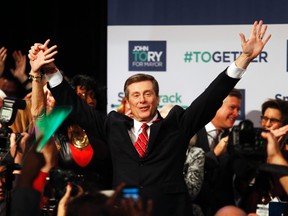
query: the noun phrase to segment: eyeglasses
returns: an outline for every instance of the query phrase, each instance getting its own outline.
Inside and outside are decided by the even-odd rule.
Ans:
[[[266,123],[266,122],[270,121],[271,125],[272,124],[280,123],[282,121],[274,118],[269,118],[265,116],[261,116],[261,118],[262,122]]]

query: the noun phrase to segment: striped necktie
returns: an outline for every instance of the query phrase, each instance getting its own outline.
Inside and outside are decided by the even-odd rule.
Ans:
[[[209,131],[208,134],[209,145],[210,149],[214,149],[214,147],[218,144],[219,140],[219,136],[221,131],[216,129],[215,130]]]
[[[147,130],[149,126],[145,123],[143,123],[141,127],[142,129],[141,133],[138,136],[138,138],[134,144],[134,146],[136,149],[139,155],[139,157],[143,158],[145,155],[145,154],[147,147],[148,141],[148,137]]]

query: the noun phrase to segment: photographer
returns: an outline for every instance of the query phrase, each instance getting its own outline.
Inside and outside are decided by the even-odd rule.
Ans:
[[[0,148],[1,166],[3,166],[3,170],[4,172],[1,178],[5,184],[1,184],[1,187],[4,198],[3,203],[3,208],[6,213],[3,215],[10,215],[9,211],[10,201],[14,190],[14,186],[17,182],[18,177],[21,171],[22,171],[21,166],[25,157],[27,150],[30,149],[32,141],[35,138],[33,133],[22,132],[23,130],[15,130],[19,133],[13,133],[10,127],[16,124],[22,125],[22,118],[18,119],[21,121],[14,121],[16,116],[19,114],[18,109],[26,109],[26,101],[14,98],[10,98],[6,97],[3,102],[4,102],[3,106],[0,110],[1,134],[0,133],[1,143]],[[45,184],[48,171],[54,166],[54,153],[56,148],[53,141],[53,145],[47,145],[46,149],[47,149],[48,154],[44,154],[46,161],[45,165],[38,174],[38,175],[33,184],[34,189],[39,191],[41,193]],[[22,127],[17,127],[19,129]]]
[[[248,180],[238,181],[236,186],[241,194],[241,201],[239,205],[242,208],[247,212],[254,212],[260,214],[259,212],[264,210],[267,212],[269,211],[268,204],[271,200],[275,199],[279,201],[288,201],[288,197],[287,194],[282,187],[279,181],[279,175],[276,171],[274,172],[266,172],[258,168],[260,167],[254,167],[254,171]],[[287,131],[288,117],[288,102],[283,100],[277,99],[269,99],[263,103],[261,108],[261,125],[262,129],[266,130],[271,132],[277,141],[278,148],[282,151],[283,157],[287,159],[288,153],[286,149],[286,143],[285,135]],[[261,150],[255,151],[251,151],[252,155],[258,155],[261,151],[260,158],[250,158],[246,160],[252,164],[253,163],[265,164],[266,155],[263,154],[266,153],[266,149],[264,148]]]
[[[280,150],[276,137],[271,133],[265,132],[264,133],[263,131],[262,136],[268,140],[267,149],[267,163],[277,165],[284,166],[288,167],[288,162],[284,157]],[[287,175],[283,175],[279,177],[279,180],[284,190],[288,193],[288,173]]]
[[[287,174],[288,166],[288,162],[284,157],[279,147],[278,140],[277,136],[274,135],[274,133],[276,131],[277,135],[278,135],[283,131],[284,131],[286,127],[285,126],[278,131],[277,132],[276,130],[272,132],[262,132],[261,135],[264,139],[267,139],[267,144],[266,148],[267,156],[267,164],[275,165],[277,166],[286,168],[286,172]],[[228,215],[247,215],[241,210],[234,206],[226,206],[222,208],[216,213],[217,216]],[[288,174],[284,175],[279,176],[279,181],[284,189],[285,189],[286,193],[288,193]],[[256,214],[249,212],[247,212],[249,216],[256,215]],[[269,215],[275,215],[273,214],[272,214],[269,210]],[[262,214],[257,214],[258,216]]]
[[[27,147],[27,143],[29,143],[29,134],[23,132],[20,137],[16,138],[16,134],[12,133],[9,140],[10,142],[10,151],[7,152],[1,160],[0,169],[0,215],[10,215],[9,212],[10,208],[11,196],[19,175],[20,173],[20,165],[22,162],[23,156]]]

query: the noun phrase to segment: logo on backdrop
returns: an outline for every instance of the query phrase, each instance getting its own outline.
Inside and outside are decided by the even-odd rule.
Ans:
[[[160,102],[158,108],[159,109],[163,107],[163,106],[175,104],[173,105],[178,105],[185,109],[189,106],[188,104],[186,105],[184,101],[182,99],[182,94],[178,92],[174,92],[176,93],[169,94],[165,94],[159,95]],[[239,120],[245,120],[245,89],[238,89],[240,92],[242,96],[241,104],[238,118],[236,119]],[[117,98],[118,98],[116,103],[112,103],[110,106],[112,110],[114,110],[118,108],[124,96],[124,92],[118,92]]]
[[[207,63],[211,62],[218,63],[229,63],[235,61],[236,59],[241,53],[240,51],[185,51],[183,61],[184,59],[184,63]],[[252,62],[264,63],[268,63],[268,54],[266,51],[262,51]]]
[[[129,71],[166,71],[166,41],[129,41]]]
[[[275,99],[280,99],[286,101],[288,101],[288,95],[284,95],[280,93],[276,93],[278,94],[275,94]]]
[[[177,92],[173,92],[175,93],[167,94],[163,94],[159,95],[159,105],[158,107],[159,109],[163,107],[164,106],[169,105],[176,104],[180,106],[181,106],[186,109],[188,106],[189,105],[185,105],[182,99],[182,97],[181,93]],[[118,92],[117,98],[118,96],[117,103],[113,103],[110,105],[111,109],[117,109],[121,103],[122,100],[124,96],[124,92]]]

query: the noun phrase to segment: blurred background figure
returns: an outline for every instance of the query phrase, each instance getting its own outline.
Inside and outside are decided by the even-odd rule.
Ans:
[[[220,209],[216,212],[215,216],[247,216],[247,214],[241,209],[235,206],[234,206],[228,205],[230,206],[225,206]],[[253,216],[251,215],[250,215],[248,216]]]
[[[121,103],[117,109],[117,112],[119,112],[125,115],[131,117],[129,118],[133,118],[133,116],[131,112],[130,106],[128,102],[126,97],[124,96],[121,101]]]
[[[11,196],[12,198],[14,188],[20,173],[21,173],[21,165],[27,150],[30,146],[30,135],[27,133],[22,133],[20,137],[16,137],[16,134],[12,133],[8,138],[7,142],[11,146],[7,146],[4,153],[4,149],[1,149],[1,155],[5,155],[0,159],[0,216],[9,216],[10,214]],[[0,138],[3,139],[5,138]]]
[[[16,50],[11,54],[12,58],[11,60],[12,64],[6,63],[10,60],[7,59],[10,57],[8,51],[5,47],[1,47],[0,50],[0,89],[4,91],[8,97],[12,97],[21,98],[25,97],[31,90],[32,85],[26,72],[27,68],[27,63],[26,65],[27,59],[26,55],[22,54],[21,50]]]
[[[5,92],[0,89],[0,109],[3,105],[3,100],[6,96]]]
[[[6,167],[4,166],[0,166],[0,215],[2,216],[6,215],[6,210],[5,193],[5,173]]]

